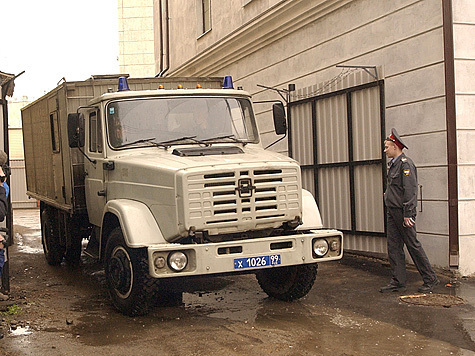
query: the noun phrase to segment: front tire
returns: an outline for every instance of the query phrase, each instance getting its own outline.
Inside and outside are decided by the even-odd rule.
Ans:
[[[43,248],[46,259],[49,265],[55,266],[60,265],[63,259],[65,251],[64,246],[61,245],[59,223],[57,218],[55,218],[53,208],[45,207],[41,213],[41,219],[42,241]]]
[[[154,295],[156,280],[149,276],[146,249],[130,249],[125,243],[120,227],[116,227],[111,232],[106,246],[105,265],[105,274],[110,296],[115,307],[124,314],[130,316],[144,315],[148,313],[152,304],[152,300]]]
[[[317,272],[317,264],[308,264],[304,265],[264,269],[256,272],[256,277],[259,284],[265,293],[271,297],[285,301],[292,301],[304,297],[312,288],[316,278]]]

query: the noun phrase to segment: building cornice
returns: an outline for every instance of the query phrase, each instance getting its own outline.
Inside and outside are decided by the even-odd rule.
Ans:
[[[349,3],[355,0],[321,0],[316,5],[315,1],[301,0],[284,0],[274,6],[224,37],[179,66],[171,69],[169,76],[206,75],[217,72],[222,68],[226,67],[282,38],[323,17]]]

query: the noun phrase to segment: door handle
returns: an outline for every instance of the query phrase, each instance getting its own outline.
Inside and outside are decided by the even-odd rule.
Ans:
[[[97,192],[98,197],[99,196],[104,196],[105,198],[106,194],[106,190],[101,190]]]

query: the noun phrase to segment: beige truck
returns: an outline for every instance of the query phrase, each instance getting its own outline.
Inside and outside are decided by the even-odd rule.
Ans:
[[[208,78],[133,78],[109,76],[94,76],[85,81],[65,82],[22,110],[22,119],[28,195],[40,201],[42,241],[47,262],[51,265],[65,263],[75,266],[79,264],[84,242],[84,253],[103,261],[108,289],[113,303],[118,310],[127,315],[146,314],[158,299],[167,297],[174,280],[184,281],[195,276],[254,273],[261,287],[269,296],[288,301],[303,297],[311,290],[317,274],[317,263],[340,259],[343,253],[342,232],[322,228],[319,211],[312,195],[302,188],[299,164],[289,157],[262,149],[250,97],[246,91],[233,89],[229,78]],[[278,135],[286,132],[284,105],[278,103],[273,106],[274,121]]]

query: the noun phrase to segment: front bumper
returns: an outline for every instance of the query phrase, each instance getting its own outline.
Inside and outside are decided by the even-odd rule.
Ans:
[[[235,269],[235,259],[257,257],[280,254],[280,262],[279,267],[323,262],[341,259],[343,255],[343,234],[336,230],[312,230],[302,233],[297,233],[292,235],[215,243],[181,245],[183,244],[165,244],[148,246],[149,273],[153,278],[161,278],[193,276],[226,273],[240,273],[265,268],[272,268],[276,266],[254,267],[242,269]],[[162,268],[158,268],[153,261],[158,258],[162,258],[167,261],[170,254],[176,251],[180,251],[186,254],[188,261],[186,268],[180,272],[173,271],[167,263]],[[316,256],[313,252],[313,242],[317,239],[324,239],[330,244],[334,241],[339,242],[339,248],[335,250],[330,250],[322,257]]]

